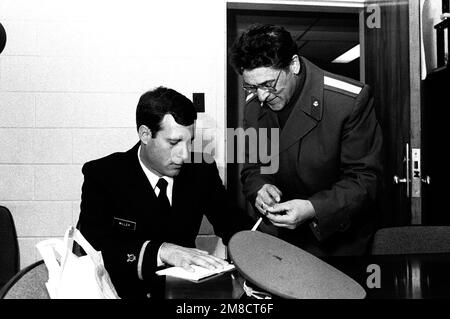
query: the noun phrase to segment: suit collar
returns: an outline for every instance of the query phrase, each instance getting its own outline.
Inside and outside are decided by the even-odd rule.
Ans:
[[[131,148],[131,149],[126,152],[126,156],[128,164],[127,165],[129,172],[129,186],[132,192],[141,196],[150,196],[150,198],[156,199],[156,196],[153,190],[153,187],[144,172],[138,160],[137,153],[140,145],[140,141]]]
[[[321,120],[323,112],[323,100],[324,74],[323,70],[319,68],[306,59],[302,57],[303,64],[305,67],[306,76],[304,85],[298,101],[297,105],[303,112],[317,121]]]
[[[304,136],[315,127],[322,117],[323,109],[323,80],[324,74],[322,70],[310,62],[306,58],[301,57],[305,75],[305,80],[299,96],[287,121],[280,135],[280,147],[279,151],[282,152]],[[279,127],[276,113],[266,108],[260,112],[258,119],[259,127]]]

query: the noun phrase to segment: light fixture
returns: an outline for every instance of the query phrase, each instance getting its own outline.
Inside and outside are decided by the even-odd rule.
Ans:
[[[351,62],[356,59],[360,57],[360,44],[357,45],[341,55],[331,62],[334,63],[347,63]]]

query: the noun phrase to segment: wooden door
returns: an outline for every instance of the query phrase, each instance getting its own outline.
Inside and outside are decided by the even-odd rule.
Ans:
[[[377,115],[382,127],[384,142],[384,178],[381,190],[380,213],[380,226],[389,226],[406,225],[411,223],[411,209],[409,167],[410,152],[407,148],[410,144],[410,101],[409,28],[409,10],[408,3],[404,1],[391,1],[388,5],[383,1],[370,2],[376,5],[375,9],[379,10],[379,24],[367,23],[372,17],[373,11],[365,12],[364,34],[365,82],[371,86],[374,94]]]

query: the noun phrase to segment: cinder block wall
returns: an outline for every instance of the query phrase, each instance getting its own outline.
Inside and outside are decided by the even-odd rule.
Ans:
[[[0,20],[7,32],[7,46],[0,56],[0,204],[8,207],[12,212],[18,233],[22,268],[41,258],[34,245],[45,238],[62,236],[67,227],[78,220],[82,181],[81,166],[87,161],[115,152],[130,149],[138,139],[135,127],[135,108],[141,93],[160,85],[171,87],[191,98],[194,92],[205,92],[206,112],[199,114],[196,133],[214,144],[214,155],[224,178],[225,93],[225,2],[196,0],[190,1],[121,1],[1,0],[0,5]],[[212,249],[221,254],[209,236],[198,238],[199,245]],[[212,228],[205,222],[200,233],[211,234]]]

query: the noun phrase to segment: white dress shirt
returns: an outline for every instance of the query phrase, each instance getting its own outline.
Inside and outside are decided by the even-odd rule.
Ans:
[[[166,191],[166,194],[170,203],[171,206],[172,204],[172,198],[173,182],[174,182],[173,178],[165,176],[159,176],[157,175],[146,167],[139,156],[141,147],[139,145],[138,152],[138,156],[139,162],[152,187],[157,197],[159,194],[160,190],[156,186],[157,183],[160,178],[164,178],[168,183]]]
[[[168,183],[166,191],[166,194],[169,201],[170,205],[172,205],[172,200],[173,182],[174,182],[173,178],[165,176],[159,176],[154,173],[145,166],[140,157],[140,152],[141,146],[139,146],[137,154],[140,165],[144,172],[154,191],[156,196],[158,196],[160,192],[160,188],[156,187],[157,183],[160,178],[164,178]],[[151,240],[147,240],[143,245],[140,252],[138,262],[138,277],[143,281],[142,272],[142,266],[144,253],[147,246],[150,241]],[[160,258],[160,248],[157,255],[157,265],[160,266],[164,265]]]

